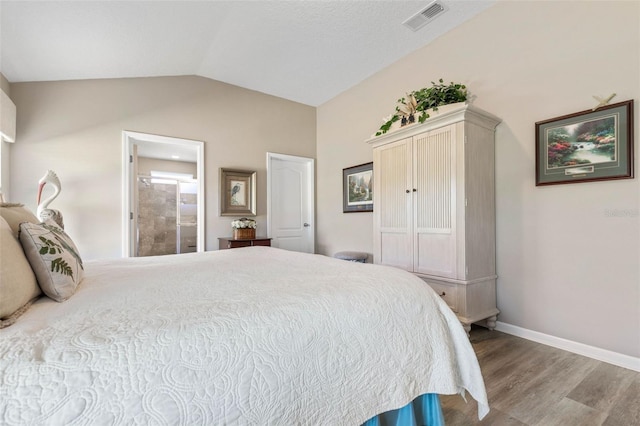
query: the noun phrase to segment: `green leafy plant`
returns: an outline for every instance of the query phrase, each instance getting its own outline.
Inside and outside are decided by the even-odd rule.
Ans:
[[[446,86],[443,82],[443,79],[439,79],[439,83],[431,82],[433,86],[414,91],[399,99],[394,113],[385,119],[385,121],[376,134],[376,136],[382,135],[390,130],[394,123],[400,120],[402,125],[413,123],[417,119],[422,124],[429,116],[427,110],[431,109],[435,111],[441,106],[466,101],[468,93],[465,85],[452,82]]]

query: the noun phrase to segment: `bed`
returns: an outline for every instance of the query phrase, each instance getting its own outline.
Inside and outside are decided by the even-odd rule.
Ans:
[[[241,249],[151,257],[88,261],[83,264],[84,277],[72,296],[62,303],[42,296],[11,325],[0,330],[0,424],[148,424],[347,425],[376,424],[379,414],[410,406],[412,401],[438,394],[470,394],[477,402],[480,419],[488,412],[487,398],[477,359],[461,325],[446,304],[417,277],[398,269],[264,247],[249,247]]]

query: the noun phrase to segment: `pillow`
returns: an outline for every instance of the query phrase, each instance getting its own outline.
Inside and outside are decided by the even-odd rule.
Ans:
[[[40,222],[35,215],[21,204],[17,203],[0,203],[0,216],[4,218],[13,232],[15,238],[18,237],[20,223],[25,222],[36,223]]]
[[[13,324],[16,320],[41,293],[34,274],[19,242],[14,236],[10,226],[4,218],[0,217],[0,329]]]
[[[52,220],[39,224],[27,223],[21,223],[20,228],[19,238],[27,258],[34,272],[40,287],[45,294],[54,300],[61,302],[67,299],[74,294],[83,277],[83,265],[77,249],[70,237]]]

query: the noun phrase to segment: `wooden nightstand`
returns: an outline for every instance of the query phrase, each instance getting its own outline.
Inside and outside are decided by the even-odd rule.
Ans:
[[[258,246],[271,246],[271,238],[267,238],[259,237],[251,239],[235,239],[231,237],[223,237],[219,239],[219,250],[237,248],[241,247]]]

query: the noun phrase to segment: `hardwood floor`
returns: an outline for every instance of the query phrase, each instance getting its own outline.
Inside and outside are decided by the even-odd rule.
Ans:
[[[447,426],[485,425],[512,426],[640,426],[640,373],[626,369],[496,331],[474,326],[471,332],[471,340],[479,361],[485,381],[491,411],[482,421],[478,421],[476,402],[467,395],[468,404],[459,395],[441,396],[441,401]]]

